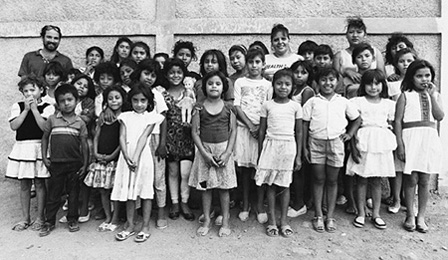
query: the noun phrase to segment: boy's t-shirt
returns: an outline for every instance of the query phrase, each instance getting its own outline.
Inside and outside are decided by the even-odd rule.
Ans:
[[[44,128],[44,133],[49,133],[50,141],[49,157],[52,162],[62,163],[65,162],[82,162],[83,159],[81,149],[81,137],[87,138],[87,128],[83,120],[78,116],[75,117],[73,121],[69,121],[62,116],[61,112],[59,112],[55,115],[51,115],[46,122]]]

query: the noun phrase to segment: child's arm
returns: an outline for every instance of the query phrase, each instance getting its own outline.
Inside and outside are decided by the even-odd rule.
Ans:
[[[348,128],[348,131],[340,136],[343,142],[349,141],[355,134],[356,130],[357,131],[361,124],[361,118],[359,115],[356,119],[351,121]]]
[[[133,156],[132,160],[134,163],[136,167],[138,167],[138,163],[140,159],[141,154],[144,149],[148,139],[153,130],[155,126],[155,124],[149,124],[146,128],[142,134],[139,138],[136,147],[136,149]]]
[[[259,160],[262,151],[263,145],[263,141],[264,143],[267,127],[267,118],[265,117],[260,117],[259,137],[258,140],[258,149],[259,149],[258,153],[258,158]]]
[[[120,148],[121,150],[124,158],[128,166],[131,171],[134,171],[136,166],[134,162],[129,158],[128,149],[127,151],[126,128],[124,122],[120,121],[120,140],[119,138]]]
[[[90,99],[86,99],[84,104],[84,108],[83,108],[80,116],[81,118],[85,123],[87,125],[93,120],[95,112],[95,105],[94,101]]]
[[[303,134],[303,120],[301,119],[296,119],[295,122],[295,139],[297,148],[297,152],[295,160],[294,170],[297,171],[301,169],[302,165],[302,160],[301,162],[302,154],[302,148],[303,142],[302,144]]]
[[[95,130],[93,141],[93,154],[97,161],[101,162],[105,162],[105,155],[101,154],[98,153],[98,144],[101,128],[101,120],[98,120]]]
[[[35,100],[32,97],[25,99],[24,104],[25,104],[24,109],[19,115],[10,121],[10,128],[14,131],[15,131],[21,126],[25,119],[31,109],[30,103],[34,101],[31,100]],[[16,104],[15,104],[15,105],[19,106]]]
[[[167,154],[166,145],[167,125],[167,123],[166,118],[165,118],[160,125],[160,135],[159,144],[155,152],[155,156],[159,156],[158,157],[163,159],[166,158]],[[161,114],[165,116],[166,114],[166,112],[165,112]]]
[[[441,95],[437,95],[438,93],[434,84],[430,82],[427,87],[426,90],[430,96],[431,100],[432,108],[432,114],[435,120],[439,121],[443,120],[444,116],[444,112],[442,107],[441,104],[441,100],[439,100],[440,96]]]
[[[258,139],[258,127],[252,123],[245,113],[243,111],[240,106],[235,106],[238,118],[249,128],[251,134],[254,138]]]
[[[222,167],[226,165],[233,151],[234,146],[236,138],[237,129],[236,124],[236,115],[232,112],[231,112],[229,125],[230,127],[229,139],[227,145],[226,150],[220,155],[218,159],[219,163],[218,163],[220,167]]]
[[[308,88],[302,93],[302,99],[301,104],[302,108],[306,102],[307,101],[312,97],[314,96],[314,91],[313,91]]]
[[[201,140],[199,135],[200,131],[200,120],[199,111],[195,110],[193,114],[192,121],[192,138],[198,150],[201,154],[203,157],[206,164],[211,166],[218,167],[220,167],[219,166],[213,157],[213,155],[207,152],[204,147]]]
[[[50,132],[48,131],[44,131],[43,134],[41,141],[41,146],[42,160],[47,169],[49,169],[51,162],[49,158],[47,157],[48,153],[48,148]],[[50,122],[46,123],[49,124],[49,123]]]
[[[307,121],[303,120],[302,127],[303,131],[302,129],[303,136],[302,139],[302,143],[303,155],[305,159],[308,163],[311,163],[310,153],[309,151],[308,140],[309,132],[308,134],[309,129],[310,121]]]
[[[405,98],[404,94],[401,94],[396,104],[394,132],[395,132],[397,143],[397,151],[396,149],[398,159],[402,161],[405,161],[405,150],[404,143],[402,137],[402,121],[404,116],[405,102]]]
[[[87,135],[80,137],[81,143],[81,150],[83,158],[83,164],[82,166],[77,173],[80,180],[83,180],[85,177],[87,173],[89,157],[89,150],[87,140]]]

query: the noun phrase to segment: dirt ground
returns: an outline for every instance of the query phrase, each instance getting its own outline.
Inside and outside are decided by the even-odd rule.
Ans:
[[[40,238],[37,232],[26,230],[22,232],[11,231],[11,227],[20,218],[19,195],[19,186],[17,181],[3,179],[0,183],[1,216],[0,221],[0,259],[382,259],[448,259],[448,242],[445,237],[448,230],[448,195],[432,195],[428,210],[429,233],[423,234],[417,232],[409,233],[401,227],[405,215],[403,211],[395,215],[387,214],[384,204],[382,207],[383,217],[388,225],[385,231],[375,229],[369,221],[363,229],[356,228],[352,225],[353,215],[347,215],[340,206],[336,215],[338,229],[336,233],[318,233],[312,230],[311,221],[314,212],[310,211],[305,215],[289,221],[295,232],[292,238],[276,237],[272,238],[265,235],[265,228],[257,222],[253,213],[245,224],[237,219],[238,209],[233,209],[231,213],[232,234],[224,239],[217,236],[218,227],[214,227],[206,237],[197,237],[195,233],[198,226],[197,221],[189,222],[181,218],[175,221],[169,219],[169,228],[160,231],[154,227],[155,218],[154,213],[152,219],[152,235],[149,240],[141,244],[135,243],[132,238],[118,243],[114,238],[114,233],[98,233],[95,228],[102,222],[98,220],[92,220],[81,225],[81,231],[73,233],[68,232],[66,225],[57,223],[57,228],[47,237]],[[33,211],[35,214],[35,200],[33,199]],[[195,210],[196,216],[201,213]]]

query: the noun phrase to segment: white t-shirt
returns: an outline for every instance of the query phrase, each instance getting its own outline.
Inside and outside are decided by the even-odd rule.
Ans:
[[[289,140],[294,139],[295,127],[295,119],[301,119],[303,114],[301,105],[291,100],[287,103],[278,103],[273,100],[269,100],[262,105],[261,113],[261,117],[267,118],[267,127],[266,136],[269,138],[285,140]]]
[[[302,56],[292,53],[287,57],[283,57],[281,58],[277,57],[273,54],[269,54],[265,55],[265,60],[264,75],[268,80],[272,81],[274,73],[283,68],[288,68],[295,62],[299,60],[305,60]]]

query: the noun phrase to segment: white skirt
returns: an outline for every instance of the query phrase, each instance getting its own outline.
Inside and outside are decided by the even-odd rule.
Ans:
[[[237,132],[236,139],[234,149],[234,158],[237,164],[237,166],[242,167],[255,168],[257,167],[258,153],[258,140],[252,137],[248,128],[244,126],[237,126]]]
[[[8,163],[6,171],[6,177],[10,178],[21,179],[48,178],[50,177],[50,173],[43,163],[42,159],[41,148],[41,140],[25,140],[23,141],[17,141],[14,145],[10,154],[8,157]]]

